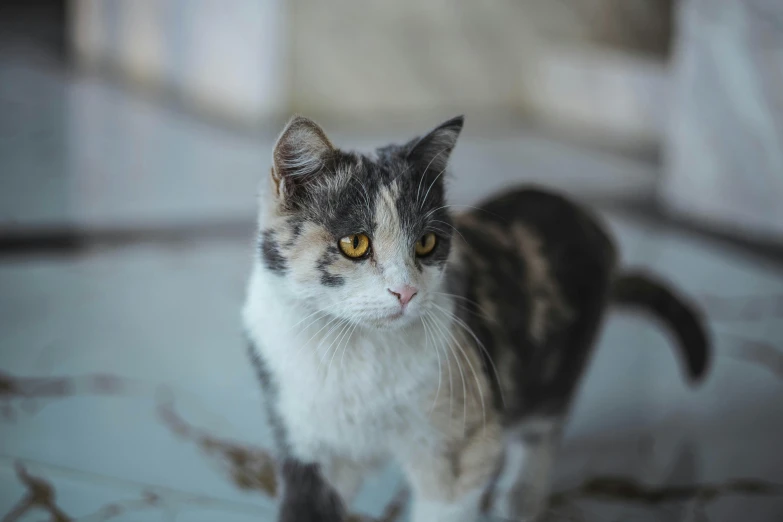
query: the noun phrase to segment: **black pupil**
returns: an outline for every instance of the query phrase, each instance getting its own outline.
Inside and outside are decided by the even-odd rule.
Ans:
[[[359,240],[358,236],[355,235],[353,239],[353,248],[356,249],[358,248],[359,244]]]
[[[426,246],[427,242],[427,236],[422,236],[421,240],[420,241],[422,246]]]

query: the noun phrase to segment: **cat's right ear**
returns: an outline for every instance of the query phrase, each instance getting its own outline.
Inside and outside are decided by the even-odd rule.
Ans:
[[[297,189],[322,170],[329,156],[335,149],[319,125],[311,120],[301,116],[294,116],[288,123],[276,142],[273,153],[273,163],[271,175],[277,199],[282,203],[294,195]]]

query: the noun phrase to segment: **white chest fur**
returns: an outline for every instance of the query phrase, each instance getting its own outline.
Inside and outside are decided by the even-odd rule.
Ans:
[[[281,297],[271,276],[260,270],[254,270],[243,314],[246,329],[275,379],[278,389],[276,408],[286,428],[287,441],[297,456],[303,459],[319,460],[333,453],[359,460],[385,457],[396,445],[412,443],[412,438],[427,437],[426,429],[427,403],[432,401],[438,382],[439,361],[436,349],[426,346],[424,329],[419,321],[406,329],[386,332],[344,325],[314,316],[310,317],[295,305]]]

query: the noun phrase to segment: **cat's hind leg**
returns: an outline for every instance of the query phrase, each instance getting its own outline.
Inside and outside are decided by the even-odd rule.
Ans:
[[[540,419],[521,423],[506,431],[505,450],[502,466],[493,490],[491,511],[493,515],[504,521],[525,522],[539,521],[546,510],[550,488],[551,474],[560,438],[561,424],[560,419]]]

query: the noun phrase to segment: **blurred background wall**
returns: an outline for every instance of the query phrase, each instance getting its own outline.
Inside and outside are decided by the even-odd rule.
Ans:
[[[670,72],[671,91],[667,130],[664,134],[665,167],[659,200],[673,213],[719,226],[735,234],[779,242],[783,236],[783,3],[779,0],[688,0],[681,3],[677,12],[677,46]]]
[[[468,112],[471,127],[490,129],[511,124],[537,125],[563,136],[625,150],[654,152],[663,158],[656,199],[666,211],[712,226],[777,242],[783,230],[783,110],[783,2],[770,0],[500,0],[490,3],[461,0],[331,0],[71,0],[70,35],[75,58],[82,68],[107,72],[132,85],[171,96],[197,111],[252,128],[299,111],[322,120],[345,122],[356,128],[418,127],[450,112]]]
[[[247,124],[286,109],[286,73],[283,63],[287,35],[283,0],[90,0],[73,0],[71,4],[70,35],[77,64],[88,71],[97,69],[116,75],[123,81],[139,87],[176,94],[194,108]]]
[[[660,85],[670,45],[673,0],[504,0],[487,4],[461,0],[415,1],[305,0],[74,0],[72,34],[77,57],[81,65],[108,69],[137,84],[170,88],[204,108],[223,110],[228,118],[251,121],[293,110],[370,125],[383,120],[409,121],[411,117],[426,119],[443,110],[466,110],[492,118],[502,114],[532,117],[613,133],[615,139],[654,139],[661,126],[654,105],[661,96]]]

